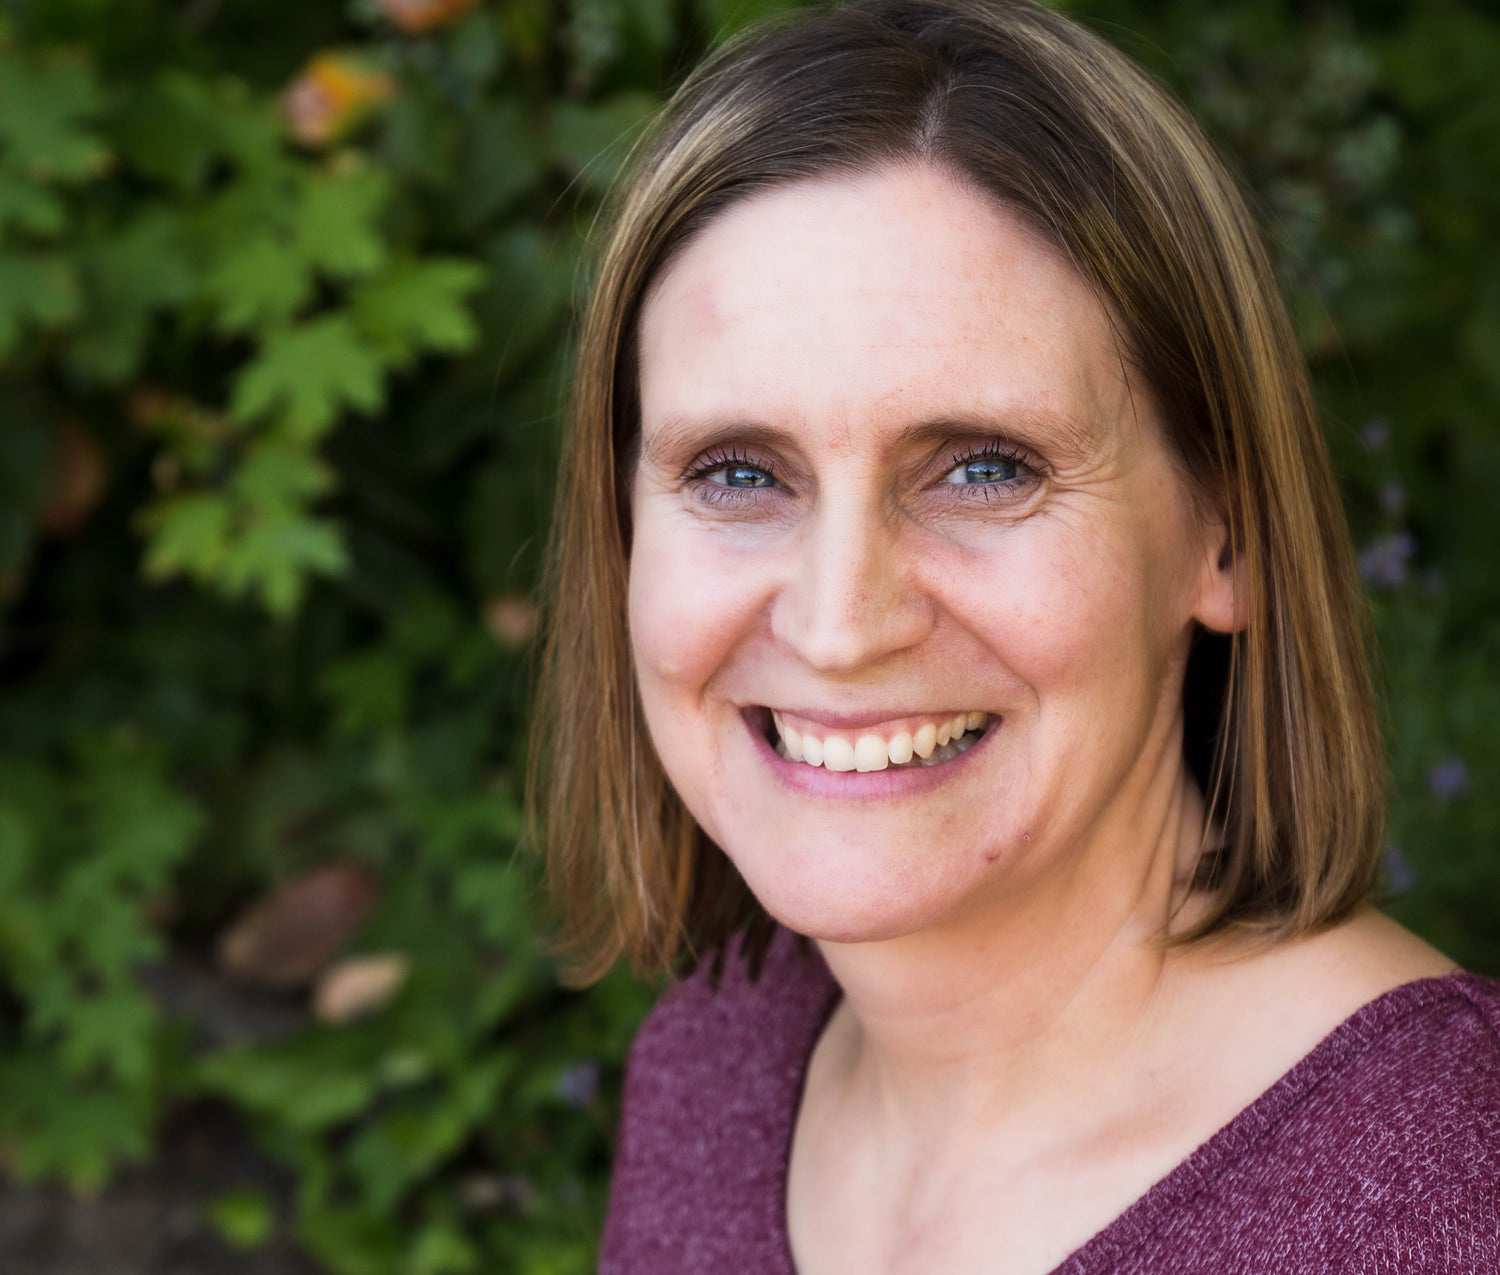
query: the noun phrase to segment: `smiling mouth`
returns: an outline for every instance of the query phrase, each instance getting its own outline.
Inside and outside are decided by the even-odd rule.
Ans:
[[[956,758],[979,741],[997,720],[981,710],[906,719],[880,727],[850,731],[825,729],[803,719],[794,725],[789,715],[774,710],[764,710],[766,739],[782,759],[834,771],[867,772],[937,766]]]

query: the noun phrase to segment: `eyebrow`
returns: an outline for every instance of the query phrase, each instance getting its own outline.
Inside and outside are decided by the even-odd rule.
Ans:
[[[890,442],[895,450],[945,439],[970,436],[990,437],[1014,441],[1055,458],[1074,459],[1095,455],[1103,441],[1103,426],[1095,418],[1022,411],[946,415],[907,425]],[[737,443],[776,447],[797,446],[796,430],[753,419],[725,417],[668,417],[647,439],[641,435],[641,460],[655,465],[689,453],[696,454],[712,444]]]
[[[770,446],[785,445],[795,441],[795,431],[753,420],[718,417],[697,418],[676,417],[668,419],[647,439],[641,431],[640,458],[649,463],[662,463],[673,457],[699,452],[711,444],[731,441]]]
[[[906,446],[953,437],[972,436],[996,437],[1030,445],[1036,450],[1053,456],[1072,459],[1093,455],[1103,443],[1103,427],[1093,418],[1015,410],[1002,415],[985,413],[941,417],[907,426],[895,439],[896,446]]]

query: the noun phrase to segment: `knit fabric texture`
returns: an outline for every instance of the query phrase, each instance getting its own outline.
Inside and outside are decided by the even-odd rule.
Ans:
[[[1401,985],[1356,1011],[1259,1098],[1056,1269],[1053,1275],[1240,1275],[1477,1275],[1500,1275],[1500,983],[1463,972]],[[759,981],[752,983],[742,962],[730,961],[716,991],[701,972],[672,988],[642,1026],[629,1057],[621,1131],[601,1256],[600,1275],[795,1274],[785,1226],[786,1179],[791,1140],[807,1062],[840,993],[825,965],[782,932],[773,944]]]

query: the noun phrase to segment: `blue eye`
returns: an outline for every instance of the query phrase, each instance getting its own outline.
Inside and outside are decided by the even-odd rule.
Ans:
[[[1007,482],[1017,477],[1019,470],[1016,461],[1005,457],[992,455],[983,455],[960,461],[944,477],[945,482],[956,484],[993,484]]]
[[[779,489],[781,485],[769,463],[760,463],[735,448],[719,448],[703,456],[695,467],[684,476],[685,480],[696,491],[698,498],[715,504],[732,503],[747,500],[747,493],[759,490]]]
[[[747,464],[728,464],[715,469],[708,476],[711,481],[721,485],[736,488],[759,488],[773,485],[772,475],[765,470]]]

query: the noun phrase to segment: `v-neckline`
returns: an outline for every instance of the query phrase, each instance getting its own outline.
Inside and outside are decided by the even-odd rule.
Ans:
[[[1107,1224],[1064,1258],[1046,1275],[1101,1275],[1155,1233],[1164,1219],[1215,1180],[1219,1174],[1265,1138],[1330,1075],[1398,1020],[1458,993],[1463,980],[1474,977],[1461,969],[1445,975],[1417,979],[1391,988],[1353,1011],[1268,1088]],[[789,1104],[783,1151],[776,1180],[778,1275],[797,1275],[787,1223],[787,1193],[792,1142],[803,1098],[811,1056],[842,996],[819,956],[815,957],[829,986],[826,1002],[813,1021],[795,1080],[795,1100]]]

